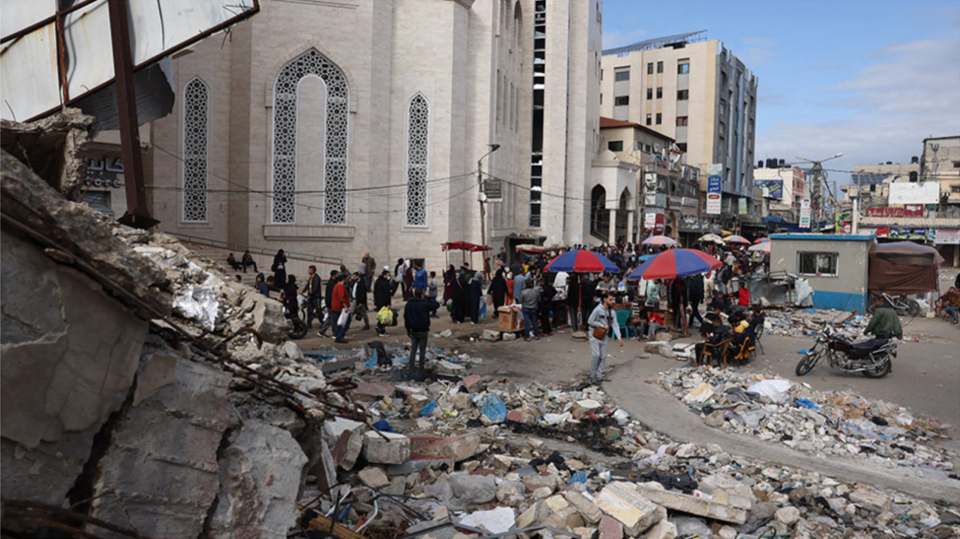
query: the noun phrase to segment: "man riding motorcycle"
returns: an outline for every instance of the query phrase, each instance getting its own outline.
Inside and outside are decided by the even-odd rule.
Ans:
[[[892,335],[902,340],[903,334],[896,310],[886,302],[882,296],[879,296],[874,299],[876,308],[868,325],[864,332],[866,334],[871,334],[878,338],[890,338]]]

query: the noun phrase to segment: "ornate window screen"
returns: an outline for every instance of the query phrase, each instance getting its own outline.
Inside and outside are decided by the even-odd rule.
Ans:
[[[345,77],[339,69],[316,50],[311,48],[290,62],[280,70],[275,83],[273,131],[273,189],[272,222],[277,223],[296,223],[297,157],[297,85],[302,78],[308,75],[318,75],[327,86],[325,130],[323,220],[324,224],[346,224],[346,200],[348,145],[348,118],[349,88]],[[307,147],[304,151],[318,151]]]
[[[429,105],[424,97],[419,93],[411,99],[408,110],[407,169],[407,193],[406,226],[427,226],[427,219],[426,191],[428,164],[429,128]]]
[[[209,93],[207,85],[200,78],[194,78],[185,86],[183,112],[183,168],[182,217],[184,222],[208,222],[207,174],[208,160],[208,101]]]

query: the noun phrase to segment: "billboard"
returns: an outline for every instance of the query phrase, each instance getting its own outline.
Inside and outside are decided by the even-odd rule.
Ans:
[[[707,203],[706,210],[707,214],[719,215],[721,212],[722,164],[710,164],[707,166],[708,172]]]
[[[51,1],[2,0],[2,23],[0,27],[0,90],[4,100],[0,115],[4,119],[25,122],[45,116],[109,85],[114,79],[109,0],[94,0],[71,3]],[[129,23],[130,49],[134,71],[146,68],[163,58],[258,12],[260,0],[126,0],[126,9]]]
[[[784,181],[781,179],[755,179],[754,182],[756,187],[760,188],[762,191],[762,196],[765,198],[783,199],[783,189]]]
[[[740,198],[738,202],[738,213],[741,215],[746,215],[747,213],[747,202],[746,198]]]
[[[810,199],[803,199],[801,203],[801,209],[800,214],[799,227],[809,229],[811,220],[811,204]]]
[[[940,186],[939,182],[931,181],[929,182],[912,182],[906,183],[898,182],[889,184],[889,191],[888,204],[939,204]]]

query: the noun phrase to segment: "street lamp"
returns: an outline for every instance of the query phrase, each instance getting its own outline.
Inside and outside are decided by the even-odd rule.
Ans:
[[[486,198],[484,193],[483,186],[482,160],[499,149],[500,149],[500,145],[495,143],[487,145],[491,149],[478,160],[478,201],[480,208],[481,242],[481,246],[486,246],[485,231],[485,208],[484,203]]]

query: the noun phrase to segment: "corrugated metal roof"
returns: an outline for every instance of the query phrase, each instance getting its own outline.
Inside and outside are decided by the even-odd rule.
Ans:
[[[877,226],[884,227],[897,226],[937,228],[960,228],[960,218],[923,218],[919,217],[907,218],[875,217],[861,217],[858,223],[862,226]]]
[[[697,31],[674,35],[659,37],[638,42],[630,45],[604,50],[601,54],[605,56],[632,52],[636,51],[653,49],[663,45],[684,41],[687,38],[707,31],[706,29]]]

